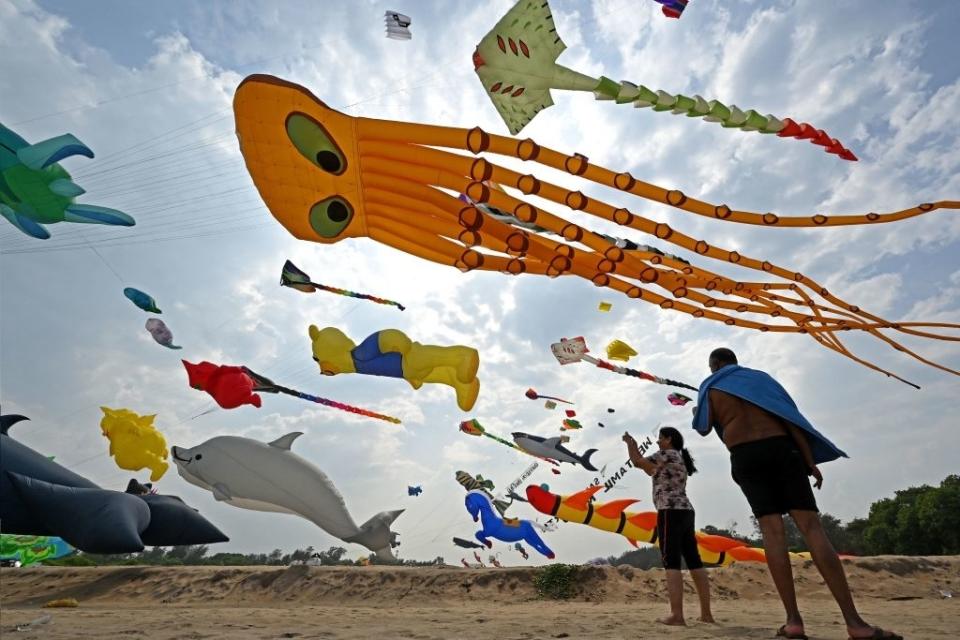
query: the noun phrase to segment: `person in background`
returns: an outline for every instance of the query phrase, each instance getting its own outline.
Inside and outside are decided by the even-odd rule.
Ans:
[[[653,498],[657,511],[657,538],[666,575],[671,614],[657,621],[667,625],[686,625],[683,610],[683,586],[681,557],[685,563],[693,579],[700,601],[700,621],[714,623],[711,611],[709,581],[699,554],[695,533],[695,512],[686,494],[686,484],[688,476],[696,472],[696,468],[679,431],[672,427],[660,428],[658,440],[659,451],[645,458],[641,454],[636,440],[628,433],[623,436],[632,464],[653,477]]]
[[[141,484],[134,478],[129,481],[125,493],[136,495],[147,495],[151,493],[152,483]]]

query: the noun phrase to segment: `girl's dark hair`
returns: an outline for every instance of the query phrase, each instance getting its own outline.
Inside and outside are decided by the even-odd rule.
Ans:
[[[661,436],[669,439],[672,447],[680,452],[688,475],[691,475],[697,472],[693,459],[689,452],[684,446],[684,441],[683,437],[677,429],[672,427],[662,427],[659,432]]]

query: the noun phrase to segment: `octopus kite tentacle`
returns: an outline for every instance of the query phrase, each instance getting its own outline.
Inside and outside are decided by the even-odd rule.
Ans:
[[[437,174],[437,186],[463,190],[473,199],[480,202],[490,202],[502,210],[512,210],[523,216],[520,207],[529,207],[525,221],[535,222],[554,232],[602,251],[605,241],[575,225],[566,223],[545,211],[534,208],[501,192],[487,189],[485,185],[458,176],[460,172],[485,175],[485,170],[490,168],[490,175],[499,182],[522,189],[522,180],[529,177],[491,165],[485,160],[473,161],[465,157],[450,159],[441,152],[429,149],[419,149],[413,154],[401,145],[391,146],[380,144],[366,147],[372,157],[362,165],[370,170],[364,174],[376,176],[378,170],[390,175],[384,176],[386,180],[394,183],[405,180],[402,171],[391,172],[390,168],[403,159],[420,167],[427,166],[415,176],[422,180],[442,166],[450,167],[452,162],[457,163],[457,175],[443,171]],[[723,283],[723,293],[733,294],[742,289],[744,295],[754,294],[754,290],[729,280],[710,274],[714,284],[699,282],[688,283],[668,272],[640,263],[638,267],[646,272],[640,276],[643,281],[654,282],[662,278],[666,281],[668,290],[675,292],[686,284],[712,289]],[[771,313],[775,311],[785,313],[783,308],[776,306],[773,310],[711,299],[691,291],[688,297],[709,307],[716,305],[741,312]],[[733,257],[728,259],[756,269],[771,271],[780,276],[792,280],[803,278],[798,274],[754,259]],[[537,194],[555,201],[561,198],[567,204],[572,197],[586,198],[581,193],[564,190],[548,183],[540,183]],[[589,212],[615,221],[617,210],[612,213],[588,205],[580,207]],[[419,192],[419,197],[448,197],[431,188]],[[809,316],[786,312],[791,318],[800,323],[812,320]],[[686,242],[681,245],[696,250],[702,241],[694,243],[693,239],[683,236]],[[888,327],[890,323],[871,315],[879,327]],[[530,234],[514,230],[513,235],[529,239]],[[809,285],[824,294],[826,290],[810,280]],[[826,319],[830,323],[845,324],[843,319]],[[489,165],[477,171],[477,161]],[[693,267],[683,266],[687,274],[693,274]],[[847,304],[838,299],[832,299],[836,304]],[[475,226],[478,222],[466,222],[467,226]],[[653,225],[652,221],[641,219],[648,225]],[[457,201],[454,206],[461,209],[461,204]],[[612,208],[600,202],[601,207]],[[783,286],[796,288],[796,284]],[[497,247],[487,247],[497,250],[503,250]],[[481,215],[478,211],[470,215]],[[652,229],[640,227],[648,232]],[[800,301],[790,301],[796,305]]]
[[[588,181],[695,214],[724,221],[779,227],[810,227],[888,223],[943,209],[960,209],[960,201],[935,202],[896,212],[835,216],[822,213],[806,217],[791,217],[734,210],[724,205],[713,205],[592,164],[581,154],[565,155],[531,141],[491,135],[478,128],[470,130],[349,117],[328,108],[304,88],[269,76],[250,76],[238,89],[235,104],[238,132],[245,161],[257,187],[274,216],[296,237],[329,244],[353,237],[367,237],[425,259],[467,271],[478,269],[509,274],[575,275],[630,297],[695,316],[764,332],[805,333],[825,347],[874,370],[912,384],[852,354],[840,341],[840,331],[864,331],[923,363],[960,376],[959,372],[927,360],[885,335],[890,330],[925,338],[958,341],[960,337],[933,331],[960,329],[958,323],[890,322],[841,299],[810,278],[773,263],[714,246],[623,208],[492,163],[489,153],[555,168]],[[617,242],[522,199],[530,195],[650,235],[703,256],[780,279],[772,282],[737,281],[648,247],[621,248]],[[521,192],[519,197],[489,186],[493,182]],[[497,209],[497,217],[484,211],[485,206]]]
[[[521,237],[525,243],[531,240],[528,233],[521,231],[511,231],[497,226],[495,221],[472,206],[462,207],[460,202],[434,189],[418,186],[418,182],[405,180],[403,175],[381,175],[377,170],[389,173],[391,164],[381,162],[390,155],[389,150],[381,147],[372,159],[363,163],[372,184],[392,185],[395,192],[409,193],[415,197],[402,195],[398,198],[395,193],[391,199],[389,191],[371,190],[371,202],[401,202],[410,208],[403,210],[393,209],[394,215],[386,212],[392,208],[385,204],[381,207],[369,211],[389,215],[398,223],[415,218],[417,209],[426,209],[425,203],[429,203],[431,213],[435,216],[447,206],[451,214],[458,209],[462,225],[467,228],[462,232],[450,221],[432,217],[431,221],[436,231],[448,237],[456,237],[467,246],[480,245],[501,252],[510,252],[511,248],[505,248],[509,239],[504,237],[505,232],[514,238]],[[805,303],[810,307],[816,318],[793,312],[771,303],[769,308],[761,308],[754,305],[739,305],[734,302],[719,300],[691,292],[689,297],[708,306],[717,306],[742,312],[748,311],[776,315],[781,314],[794,320],[798,326],[814,321],[820,324],[845,324],[844,319],[824,318],[820,309],[826,309],[815,304],[812,299],[795,284],[784,284],[779,286],[793,288],[804,300],[784,299],[795,305]],[[823,345],[873,369],[896,378],[908,384],[913,384],[856,357],[843,347],[839,340],[827,332],[832,330],[828,327],[807,327],[807,331]],[[475,182],[469,182],[465,185],[453,185],[446,182],[452,174],[438,173],[440,186],[464,188],[471,197],[476,197],[483,201],[491,201],[494,191],[469,193]],[[499,243],[484,242],[480,235],[470,241],[465,241],[464,232],[475,234],[485,224],[489,225],[492,221],[492,235]],[[444,242],[448,257],[465,265],[469,263],[464,251],[451,242]],[[557,228],[557,217],[538,209],[537,222],[561,234],[564,230]],[[942,368],[897,345],[878,332],[876,328],[890,325],[885,322],[881,325],[864,325],[863,327],[894,346],[903,350],[925,363]],[[518,206],[524,203],[506,196],[492,202],[499,207]],[[504,259],[500,258],[497,265],[480,264],[475,268],[505,270]],[[535,261],[538,254],[545,257],[555,256],[555,248],[541,247],[544,251],[533,251]],[[790,331],[791,327],[771,327],[756,324],[752,327],[763,330]],[[534,268],[537,273],[547,272],[549,266],[538,260]],[[499,174],[494,169],[494,177],[498,180],[510,181],[511,177]],[[854,314],[830,307],[828,310],[855,318]],[[678,309],[690,312],[696,309],[678,304]],[[728,320],[726,316],[710,314],[706,317]],[[751,289],[745,287],[743,295],[752,294]],[[672,273],[667,271],[657,271],[665,275],[664,280]],[[693,267],[683,266],[690,274],[694,272]],[[542,241],[535,237],[534,242],[541,246]],[[580,240],[590,243],[585,234]],[[408,231],[407,237],[414,238],[415,234]],[[572,232],[566,224],[566,232],[569,236]],[[742,322],[733,321],[742,326],[750,326]],[[463,221],[465,215],[473,221]],[[604,242],[597,237],[592,242]],[[408,155],[408,160],[417,159]],[[530,265],[529,258],[524,264]],[[487,253],[482,255],[488,260]],[[701,281],[700,286],[707,286]],[[822,338],[819,333],[825,334]]]
[[[435,190],[421,187],[419,196],[422,200],[418,201],[417,199],[404,196],[400,197],[403,204],[407,204],[410,208],[404,211],[398,211],[395,217],[397,222],[405,220],[417,219],[415,212],[417,208],[425,208],[422,204],[418,205],[419,202],[428,202],[433,206],[435,200],[440,200],[440,205],[431,207],[431,212],[435,215],[438,210],[442,209],[444,199],[450,200],[449,196]],[[825,346],[879,372],[886,373],[908,384],[913,384],[885,371],[861,359],[854,356],[845,349],[837,338],[827,333],[827,329],[819,328],[811,328],[810,332],[816,340]],[[371,168],[370,173],[365,174],[371,177],[372,184],[383,183],[392,183],[395,191],[403,192],[405,188],[411,190],[416,193],[417,182],[404,181],[402,176],[398,175],[388,176],[382,176],[373,172],[373,165],[378,163],[375,160],[363,166]],[[806,303],[811,306],[813,313],[817,316],[816,320],[821,323],[842,323],[843,319],[838,319],[824,318],[821,313],[820,308],[814,304],[811,298],[795,285],[780,285],[786,287],[791,287],[797,290],[797,293],[801,295]],[[751,305],[745,305],[749,308],[747,310],[761,313],[765,312],[775,314],[778,312],[792,318],[800,325],[805,321],[809,320],[809,317],[802,314],[797,314],[776,305],[772,305],[774,310],[770,311],[758,308]],[[446,222],[446,228],[440,225],[432,215],[430,224],[434,226],[434,229],[443,233],[449,237],[454,237],[459,232],[460,239],[463,241],[463,232],[458,230],[452,223]],[[497,251],[506,252],[503,246],[503,229],[498,230],[494,224],[494,235],[500,242],[499,244],[483,243],[483,246]],[[717,300],[703,296],[697,300],[703,302],[709,300],[722,307],[742,311],[743,306],[729,301]],[[446,255],[465,262],[462,250],[451,242],[449,245],[451,253]],[[381,198],[384,200],[389,200],[389,192],[382,191],[378,191],[379,198],[375,195],[372,197],[375,202]],[[472,215],[482,215],[478,210],[472,207],[466,207],[461,209],[461,213],[472,213]],[[544,216],[550,216],[549,222],[542,219],[538,219],[540,224],[544,224],[547,228],[553,227],[551,214],[544,213]],[[546,271],[545,266],[542,262],[538,262],[535,268],[537,273],[543,273]],[[917,356],[911,352],[907,352],[918,359],[934,366],[939,366]],[[481,266],[478,268],[493,268],[504,271],[502,263],[499,267]],[[894,345],[894,343],[881,334],[877,333],[880,338]],[[790,330],[790,327],[781,327],[773,329],[783,331]],[[801,300],[794,300],[786,299],[795,304],[801,304]],[[505,204],[501,201],[492,203],[498,206],[502,206]],[[489,223],[491,220],[488,215],[483,218]],[[513,231],[512,234],[523,235],[525,233]],[[480,194],[481,198],[487,197],[491,194]],[[382,211],[379,209],[370,209],[371,212],[377,212]],[[477,223],[475,222],[471,224],[467,223],[469,227],[474,227]],[[478,237],[472,244],[476,244],[478,240],[483,241]],[[678,306],[682,310],[688,310],[682,306]],[[822,332],[826,334],[822,337],[818,334]],[[691,297],[697,299],[695,292]],[[397,202],[396,194],[392,199]],[[831,309],[831,311],[838,312],[841,310]],[[845,314],[855,318],[852,314],[847,313]],[[467,231],[470,233],[477,233],[474,231]],[[749,294],[749,289],[744,291]],[[504,178],[498,175],[498,179]],[[460,206],[458,201],[456,206]],[[529,259],[526,264],[530,264]]]

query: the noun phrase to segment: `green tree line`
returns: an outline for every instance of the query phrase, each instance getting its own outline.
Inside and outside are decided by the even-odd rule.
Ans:
[[[165,548],[155,547],[140,553],[122,554],[96,554],[79,552],[56,560],[46,561],[42,564],[54,566],[158,565],[261,566],[286,566],[305,563],[316,564],[323,566],[352,566],[364,564],[390,564],[411,566],[444,564],[443,557],[424,562],[409,560],[387,563],[372,555],[355,560],[346,559],[347,550],[342,547],[331,547],[325,551],[317,551],[311,546],[285,554],[279,549],[274,549],[270,554],[258,553],[247,554],[224,552],[208,555],[210,549],[205,545],[185,545]]]
[[[950,475],[936,487],[925,485],[896,491],[894,497],[881,499],[871,505],[867,517],[853,519],[845,524],[838,518],[828,513],[821,513],[821,520],[828,536],[839,553],[858,556],[879,555],[960,555],[960,475]],[[627,564],[640,568],[660,567],[659,551],[653,548],[643,548],[607,558],[609,564]],[[701,529],[706,533],[741,539],[750,546],[763,546],[758,523],[752,518],[753,532],[751,536],[737,535],[735,522],[728,530],[708,525]],[[803,538],[792,519],[784,518],[789,550],[796,552],[808,551]]]

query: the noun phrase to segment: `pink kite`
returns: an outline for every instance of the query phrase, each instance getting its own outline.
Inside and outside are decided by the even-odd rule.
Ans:
[[[525,392],[526,397],[532,400],[542,399],[551,400],[568,404],[573,404],[575,403],[555,397],[551,396],[543,395],[538,394],[534,389],[530,388]]]

